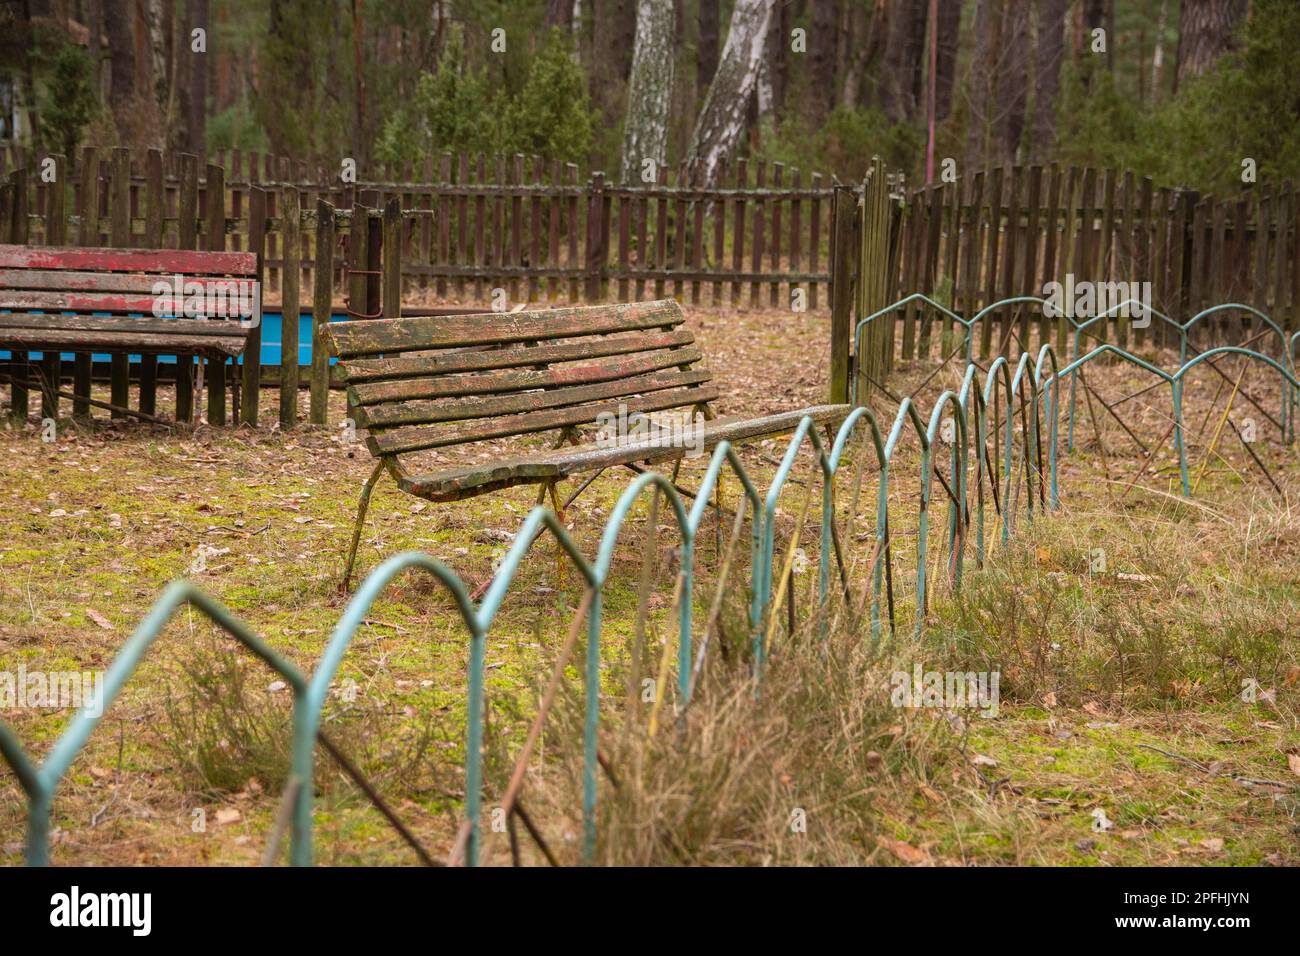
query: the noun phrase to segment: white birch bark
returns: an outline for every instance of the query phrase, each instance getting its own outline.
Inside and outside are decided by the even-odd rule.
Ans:
[[[715,186],[720,161],[731,154],[744,132],[749,102],[754,93],[767,47],[765,40],[776,0],[736,0],[719,64],[697,121],[687,156],[688,170],[693,179],[700,174],[707,186]]]
[[[621,167],[621,181],[625,184],[645,183],[642,170],[650,170],[649,184],[654,182],[660,165],[666,162],[674,66],[673,35],[675,22],[673,0],[638,0],[634,48],[628,88]]]

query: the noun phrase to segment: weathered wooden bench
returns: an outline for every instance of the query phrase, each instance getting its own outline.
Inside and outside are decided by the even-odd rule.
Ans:
[[[851,405],[818,406],[765,417],[715,417],[710,404],[722,394],[701,362],[702,356],[675,300],[511,313],[334,322],[325,333],[340,363],[356,428],[366,428],[368,449],[378,462],[363,488],[344,578],[345,588],[350,579],[372,487],[386,469],[406,493],[437,502],[454,501],[522,484],[539,484],[539,503],[549,491],[558,508],[555,484],[574,474],[681,459],[689,447],[709,448],[724,440],[736,442],[792,431],[806,414],[819,423],[834,424],[848,414]],[[642,415],[685,408],[704,418],[685,444],[671,440],[672,432],[649,433],[640,441],[580,443],[578,428],[597,423],[601,415]],[[553,430],[560,431],[557,447],[491,461],[429,470],[416,461],[419,452]]]
[[[63,352],[74,352],[74,415],[87,416],[91,405],[111,408],[115,418],[128,414],[130,355],[141,355],[139,412],[151,418],[155,410],[158,355],[177,355],[177,421],[189,421],[193,418],[194,357],[207,358],[209,423],[225,424],[226,361],[243,353],[250,331],[261,321],[261,293],[255,253],[0,245],[0,349],[10,350],[11,412],[16,418],[27,416],[28,352],[41,351],[42,416],[57,418]],[[93,353],[110,353],[111,403],[90,399]]]

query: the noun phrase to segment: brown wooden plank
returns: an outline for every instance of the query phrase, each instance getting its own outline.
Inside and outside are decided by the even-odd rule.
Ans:
[[[355,385],[349,389],[349,396],[355,405],[373,405],[383,403],[474,395],[492,395],[531,389],[594,383],[629,377],[675,367],[685,367],[701,360],[700,350],[693,348],[638,353],[633,357],[555,366],[545,369],[509,370],[475,374],[447,375],[377,381]]]
[[[411,426],[386,430],[368,438],[368,445],[373,455],[390,455],[430,448],[443,447],[487,439],[538,432],[595,421],[601,413],[618,414],[624,409],[628,414],[691,406],[717,400],[722,391],[715,386],[706,385],[655,392],[641,397],[593,404],[572,406],[535,412],[478,419],[464,425]]]
[[[335,239],[334,207],[322,199],[317,199],[316,249],[317,268],[314,278],[312,321],[312,363],[310,389],[310,421],[314,424],[326,424],[328,417],[328,401],[330,342],[326,332],[332,320],[332,280]]]
[[[618,258],[622,271],[617,283],[619,302],[629,302],[629,284],[627,276],[631,271],[630,246],[631,234],[630,209],[632,198],[626,194],[617,196],[618,216]]]
[[[178,302],[172,294],[164,295],[87,291],[14,290],[0,286],[0,308],[32,310],[64,310],[82,312],[142,313],[151,316],[157,308],[165,315],[182,311],[185,301]],[[241,314],[239,301],[224,295],[214,300],[212,317],[238,318]],[[251,296],[251,287],[246,292]]]
[[[42,345],[58,346],[63,351],[90,349],[114,352],[127,355],[148,352],[159,354],[177,354],[180,349],[230,356],[240,355],[244,346],[244,339],[228,336],[174,336],[132,331],[124,332],[108,330],[58,330],[0,326],[0,349],[39,350]]]
[[[301,268],[301,196],[298,190],[290,185],[281,188],[282,228],[284,253],[284,266],[281,283],[281,368],[279,398],[279,421],[282,431],[296,427],[298,410]]]
[[[224,167],[217,164],[208,164],[206,171],[206,184],[204,202],[204,220],[207,251],[224,253],[226,245],[226,205]],[[208,424],[214,426],[224,426],[227,422],[227,367],[225,358],[209,356],[206,361],[205,384],[207,391]]]
[[[477,316],[444,316],[412,317],[396,320],[332,323],[329,331],[335,354],[342,358],[448,347],[497,344],[590,335],[679,325],[685,320],[680,307],[672,300],[605,306],[591,306]]]
[[[736,275],[742,272],[744,259],[745,225],[747,198],[744,193],[747,183],[747,159],[743,157],[737,160],[735,186],[737,193],[734,199],[733,248],[732,270]],[[731,306],[739,309],[741,297],[741,283],[734,279],[731,286]],[[814,217],[816,217],[816,207],[814,207]]]
[[[755,174],[756,192],[754,206],[751,260],[751,272],[756,275],[762,272],[762,262],[764,250],[766,202],[761,194],[766,186],[766,164],[760,161],[756,165]],[[750,283],[748,302],[750,308],[761,308],[761,298],[760,283],[755,280]]]
[[[452,350],[440,353],[387,358],[353,359],[340,365],[342,381],[357,383],[412,377],[539,365],[546,363],[581,360],[689,345],[695,341],[692,331],[680,328],[675,331],[587,337],[578,341],[527,348],[497,348],[477,350]]]
[[[246,252],[231,252],[219,253],[156,249],[65,247],[12,245],[0,245],[0,269],[34,269],[142,273],[248,276],[256,276],[256,256]]]
[[[685,449],[655,441],[608,447],[595,444],[524,456],[490,464],[450,469],[423,475],[403,476],[399,481],[400,487],[410,493],[435,500],[451,500],[520,483],[595,471],[621,464],[640,461],[659,462],[680,457]],[[791,431],[807,416],[820,425],[840,421],[852,410],[850,405],[817,406],[760,418],[728,417],[701,423],[697,437],[703,448],[710,448],[725,440],[732,444]]]
[[[238,323],[195,319],[173,319],[127,316],[87,315],[60,313],[7,312],[0,314],[0,328],[43,329],[66,331],[110,331],[126,333],[137,331],[150,334],[169,335],[180,342],[194,336],[245,339],[248,331],[240,327]]]
[[[555,192],[547,198],[547,255],[546,264],[555,269],[560,268],[560,228],[562,200]],[[551,186],[555,187],[561,185],[562,165],[560,160],[554,159],[551,164],[550,173]],[[553,275],[547,279],[547,299],[553,302],[559,295],[559,278]]]
[[[815,196],[811,201],[809,239],[810,272],[817,273],[820,252],[821,236],[821,174],[815,172],[811,174],[810,183]],[[809,308],[816,309],[818,305],[819,293],[818,282],[809,282]]]

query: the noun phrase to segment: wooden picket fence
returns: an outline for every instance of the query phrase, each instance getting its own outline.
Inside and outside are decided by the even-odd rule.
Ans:
[[[696,304],[789,308],[796,296],[803,307],[816,308],[828,285],[829,183],[778,164],[751,164],[742,159],[723,171],[720,186],[707,190],[688,182],[684,170],[660,170],[657,184],[628,186],[610,183],[597,171],[581,183],[576,165],[519,156],[452,155],[375,171],[381,178],[353,183],[328,170],[280,157],[230,151],[205,164],[192,154],[85,147],[73,162],[67,157],[0,150],[0,242],[257,251],[268,310],[296,316],[310,294],[314,336],[331,315],[388,316],[425,311],[483,311],[531,302],[628,300],[669,295]],[[255,391],[267,377],[280,379],[282,426],[296,422],[296,391],[303,380],[311,383],[310,421],[324,424],[330,376],[325,350],[313,347],[311,370],[298,369],[297,323],[283,322],[282,365],[274,370],[246,361],[231,397],[236,420],[257,423]],[[205,370],[210,423],[225,423],[225,391],[236,368],[209,366]],[[261,329],[254,331],[246,354],[260,356]]]
[[[1073,275],[1075,280],[1151,282],[1152,306],[1181,323],[1211,305],[1236,301],[1263,310],[1285,330],[1300,328],[1300,192],[1293,183],[1255,185],[1232,197],[1202,195],[1193,190],[1155,187],[1151,179],[1127,172],[1050,165],[981,170],[954,183],[942,183],[910,192],[902,220],[891,302],[920,290],[968,318],[989,304],[1013,296],[1043,296],[1044,284]],[[1067,322],[1047,318],[1030,304],[1004,308],[977,330],[979,357],[1028,349],[1034,336],[1064,349],[1068,334]],[[899,359],[929,358],[937,349],[945,358],[962,340],[933,314],[918,306],[902,314]],[[1089,337],[1121,345],[1176,344],[1176,332],[1163,322],[1131,330],[1129,319],[1115,318],[1089,329]],[[1208,343],[1240,342],[1250,331],[1250,317],[1229,313],[1197,331]]]

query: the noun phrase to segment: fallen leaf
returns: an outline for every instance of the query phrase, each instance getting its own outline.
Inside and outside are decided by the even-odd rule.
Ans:
[[[1044,705],[1048,708],[1054,708],[1057,704],[1057,698],[1054,692],[1047,692],[1043,698]]]
[[[114,625],[105,617],[94,609],[87,609],[86,614],[94,623],[104,630],[111,631],[115,630]]]
[[[1300,754],[1294,753],[1288,753],[1287,758],[1288,766],[1292,773],[1300,777]]]
[[[978,766],[995,767],[999,764],[996,760],[988,756],[979,754],[973,756],[971,761],[973,765]]]
[[[1200,841],[1200,845],[1210,852],[1221,852],[1224,847],[1224,840],[1221,838],[1205,838]]]
[[[235,823],[241,820],[242,816],[240,812],[236,809],[230,808],[224,808],[217,811],[215,818],[216,823],[220,825],[226,825]]]
[[[878,844],[887,850],[899,860],[910,865],[923,865],[930,862],[930,856],[924,851],[914,847],[902,841],[895,841],[883,837],[878,839]]]

